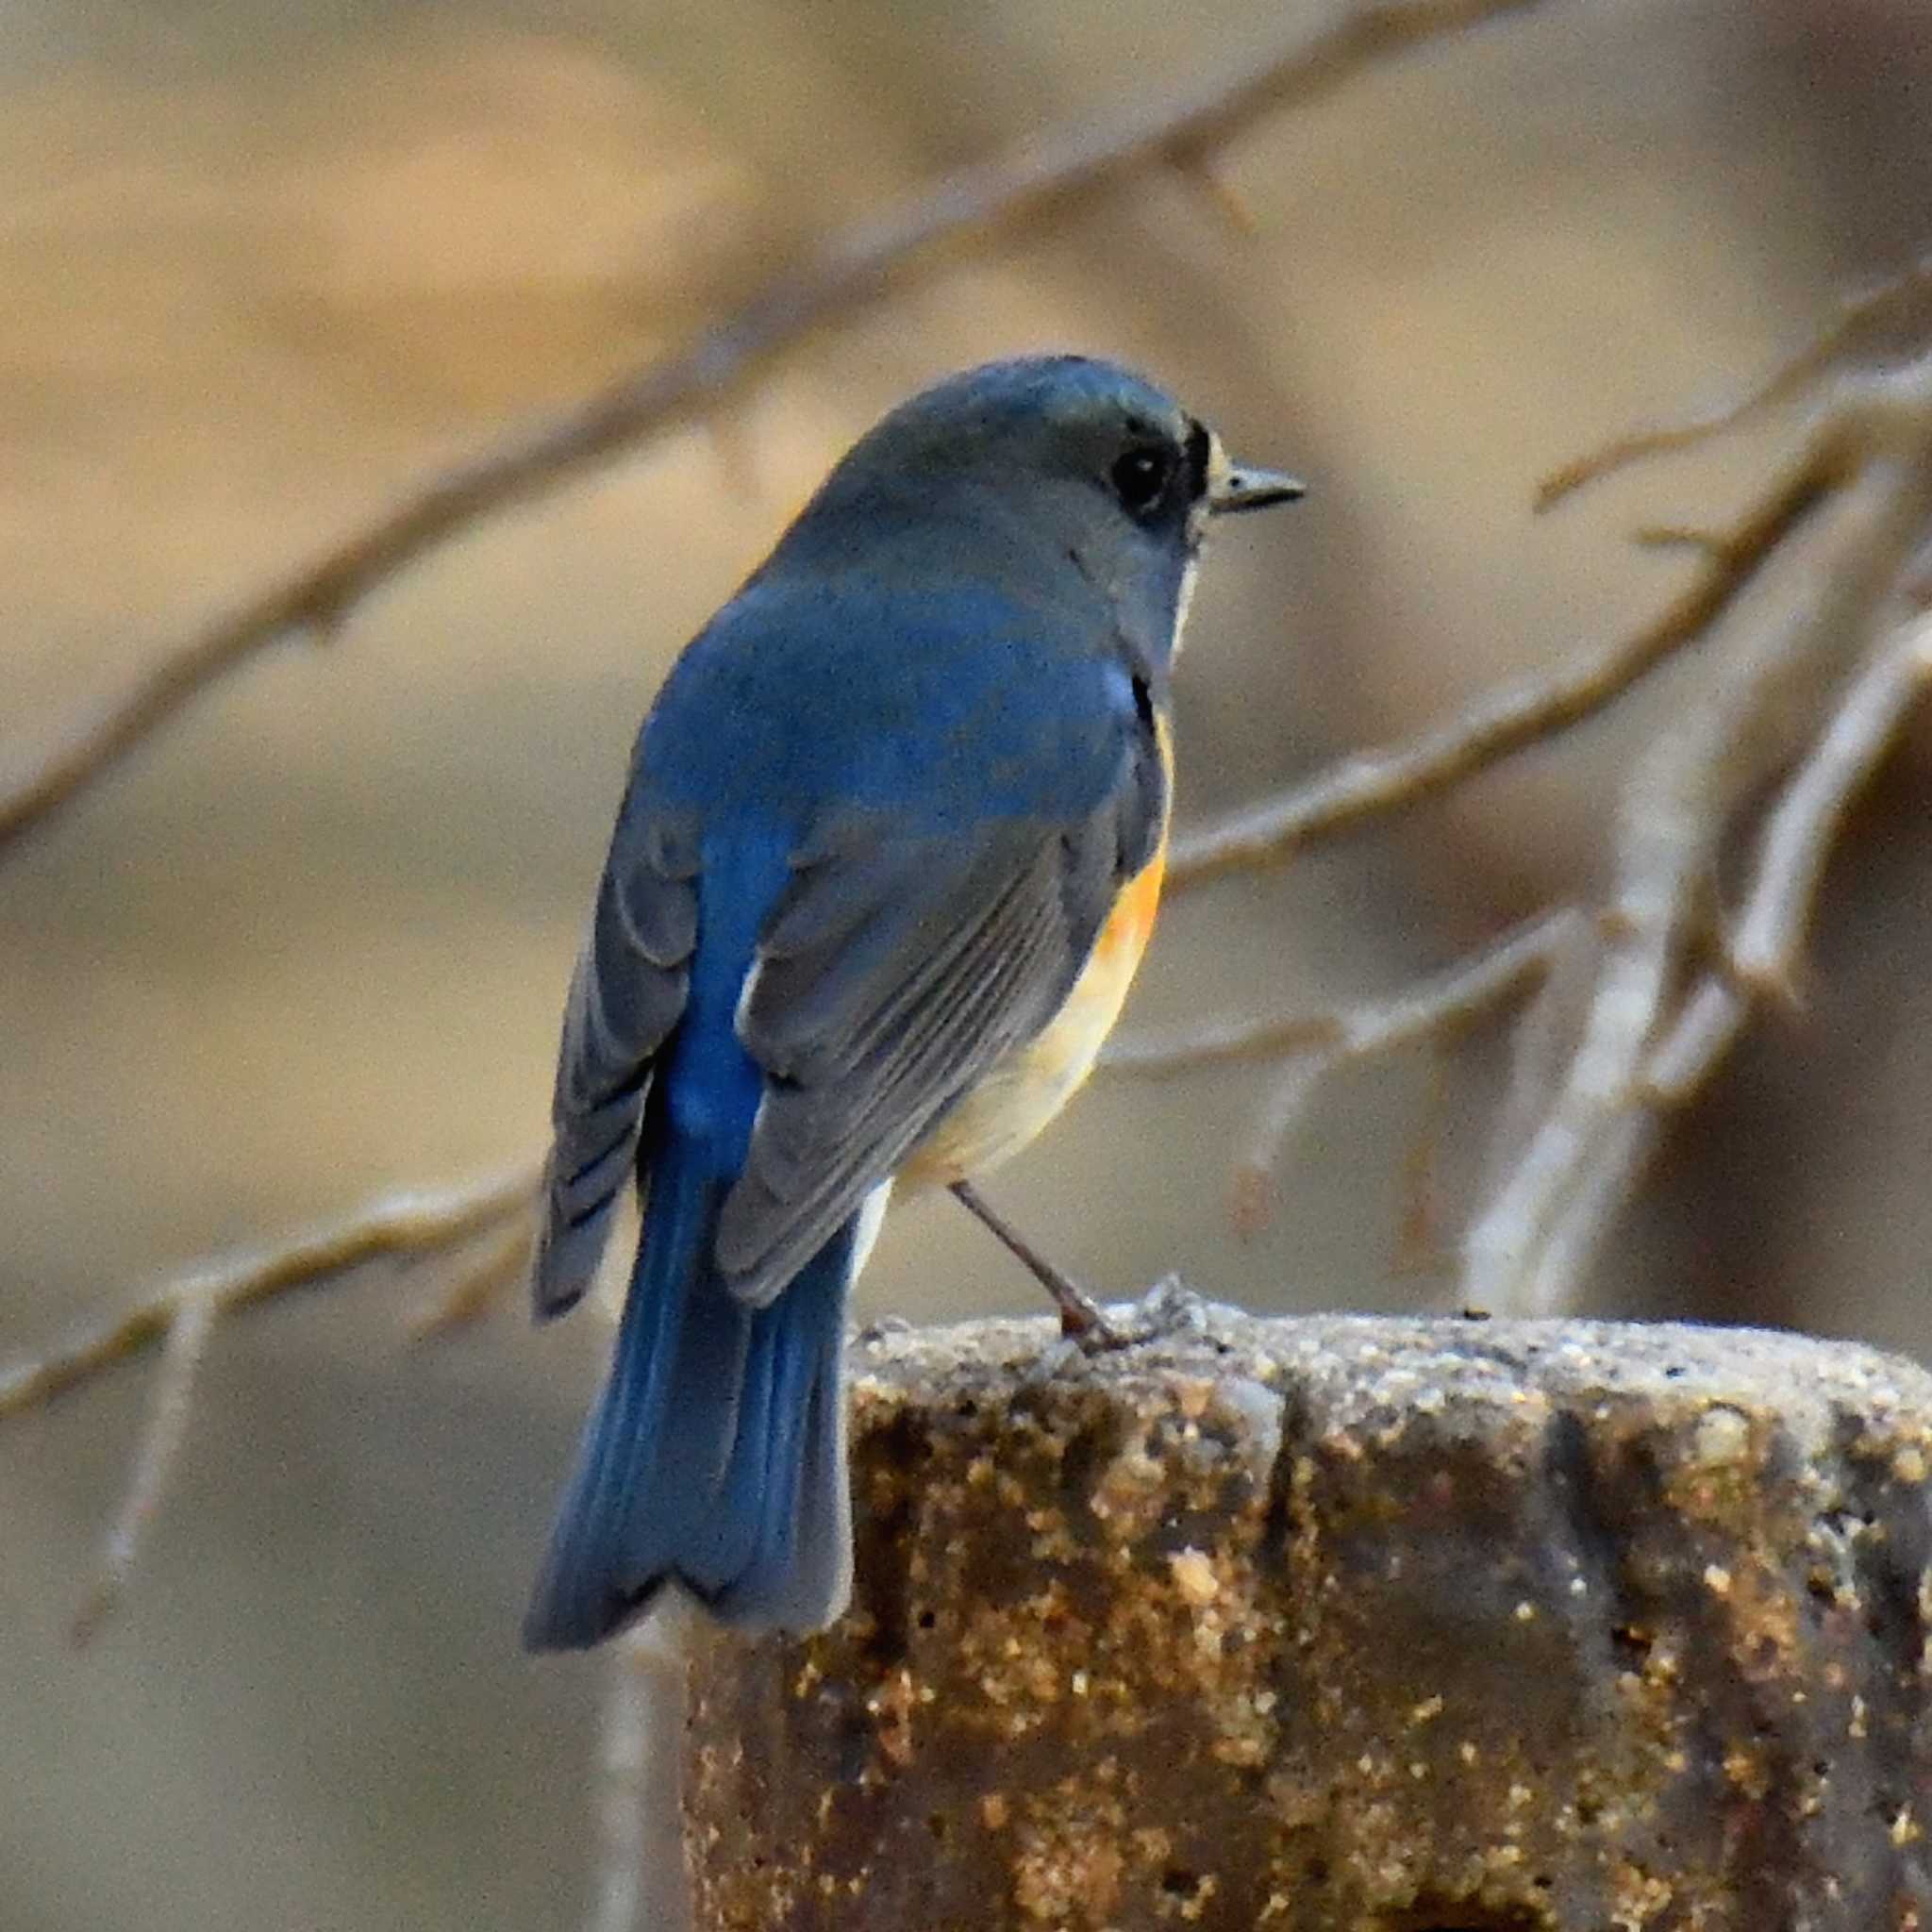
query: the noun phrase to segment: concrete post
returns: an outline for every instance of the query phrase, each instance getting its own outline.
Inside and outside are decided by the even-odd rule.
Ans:
[[[1112,1357],[1066,1357],[1047,1322],[997,1322],[863,1339],[853,1350],[858,1582],[853,1615],[808,1642],[699,1640],[687,1736],[686,1840],[700,1932],[1133,1932],[1169,1926],[1266,1932],[1914,1932],[1932,1925],[1932,1377],[1902,1359],[1789,1336],[1686,1327],[1441,1320],[1256,1319],[1169,1296],[1165,1334]]]

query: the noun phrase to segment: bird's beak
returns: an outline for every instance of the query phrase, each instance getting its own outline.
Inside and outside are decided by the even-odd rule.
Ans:
[[[1285,474],[1229,462],[1211,482],[1208,496],[1208,508],[1215,514],[1247,511],[1302,498],[1307,487],[1301,480]]]

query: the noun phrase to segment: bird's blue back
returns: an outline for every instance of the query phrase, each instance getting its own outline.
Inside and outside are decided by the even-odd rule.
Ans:
[[[902,814],[908,833],[942,832],[993,816],[1069,816],[1091,810],[1117,772],[1119,722],[1133,713],[1131,680],[1094,647],[1070,654],[1062,637],[1068,625],[977,585],[924,585],[899,591],[866,582],[814,585],[778,575],[755,582],[686,650],[666,683],[639,738],[637,788],[649,802],[697,811],[706,823],[755,840],[762,834],[801,836],[824,809],[884,808]]]

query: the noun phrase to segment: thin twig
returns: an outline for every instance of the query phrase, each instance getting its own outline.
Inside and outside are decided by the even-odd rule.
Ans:
[[[1618,886],[1606,924],[1610,936],[1583,1031],[1557,1101],[1466,1237],[1465,1293],[1479,1306],[1552,1311],[1573,1291],[1651,1141],[1643,1072],[1661,1046],[1680,1082],[1682,1054],[1672,1045],[1673,1002],[1681,997],[1687,954],[1712,885],[1720,843],[1736,812],[1795,758],[1834,714],[1846,656],[1869,636],[1932,515],[1932,371],[1929,365],[1912,380],[1865,388],[1850,398],[1814,445],[1855,439],[1867,455],[1841,494],[1828,534],[1828,557],[1776,621],[1733,645],[1721,677],[1657,741],[1625,787],[1618,845]],[[1716,1054],[1737,1028],[1708,1003],[1695,1024],[1718,1018]],[[1774,858],[1768,893],[1784,874]]]
[[[1441,1155],[1453,1091],[1450,1067],[1454,1035],[1434,1040],[1427,1065],[1425,1091],[1417,1122],[1406,1143],[1400,1169],[1400,1208],[1390,1273],[1396,1277],[1439,1274],[1451,1271],[1456,1257],[1442,1238],[1443,1217]]]
[[[1100,1064],[1108,1071],[1159,1076],[1205,1066],[1262,1058],[1307,1058],[1334,1062],[1368,1059],[1474,1024],[1548,969],[1556,941],[1572,930],[1574,915],[1567,908],[1535,917],[1472,954],[1383,999],[1320,1015],[1275,1020],[1212,1023],[1109,1044]]]
[[[481,1252],[452,1270],[434,1296],[409,1315],[407,1327],[411,1341],[440,1339],[493,1312],[508,1289],[524,1277],[529,1262],[536,1230],[534,1219],[519,1217]]]
[[[1601,924],[1592,912],[1573,905],[1553,913],[1546,971],[1517,1018],[1509,1038],[1504,1088],[1486,1135],[1477,1198],[1487,1198],[1515,1163],[1556,1098],[1581,1014],[1585,1013],[1602,954]]]
[[[599,1757],[598,1802],[600,1824],[597,1894],[591,1919],[591,1932],[634,1932],[642,1923],[642,1890],[645,1880],[645,1787],[650,1759],[651,1700],[647,1674],[657,1667],[627,1635],[613,1644],[608,1660]]]
[[[1413,1043],[1454,1037],[1487,1016],[1520,990],[1545,975],[1572,941],[1577,914],[1563,908],[1525,923],[1475,953],[1385,999],[1323,1015],[1262,1021],[1215,1022],[1108,1046],[1101,1064],[1108,1070],[1158,1076],[1232,1061],[1270,1058],[1287,1061],[1271,1081],[1236,1167],[1229,1210],[1236,1229],[1243,1238],[1257,1233],[1271,1216],[1275,1172],[1285,1141],[1321,1081],[1338,1067],[1382,1057]]]
[[[1707,413],[1624,436],[1566,464],[1539,484],[1536,510],[1544,511],[1583,488],[1616,472],[1661,455],[1683,451],[1716,438],[1814,388],[1824,376],[1846,363],[1859,339],[1932,290],[1932,257],[1915,263],[1903,274],[1845,301],[1835,323],[1786,360],[1764,381],[1735,402]]]
[[[1679,650],[1699,640],[1800,523],[1829,494],[1843,467],[1843,452],[1838,437],[1816,437],[1780,482],[1727,537],[1714,540],[1703,576],[1637,634],[1584,654],[1563,665],[1511,681],[1477,696],[1445,724],[1399,743],[1351,756],[1301,785],[1175,841],[1166,875],[1170,894],[1258,864],[1282,862],[1304,846],[1396,808],[1407,808],[1601,710]]]
[[[1568,908],[1535,918],[1481,950],[1387,999],[1350,1010],[1337,1017],[1336,1044],[1306,1055],[1279,1071],[1265,1096],[1236,1170],[1230,1208],[1238,1234],[1250,1237],[1266,1224],[1273,1206],[1273,1181],[1285,1143],[1322,1081],[1342,1065],[1354,1066],[1424,1041],[1439,1043],[1459,1037],[1523,990],[1543,979],[1556,967],[1574,922]]]
[[[230,668],[291,632],[329,630],[375,585],[481,518],[580,475],[663,429],[710,410],[737,384],[826,324],[877,304],[905,273],[941,249],[1029,219],[1175,154],[1207,157],[1261,114],[1316,98],[1367,68],[1421,43],[1544,5],[1546,0],[1397,0],[1342,7],[1312,32],[1302,26],[1273,53],[1189,89],[1166,92],[1108,119],[1076,121],[942,178],[926,192],[835,237],[811,259],[781,275],[735,313],[707,328],[686,350],[651,363],[425,480],[362,528],[162,652],[132,681],[58,730],[50,745],[0,785],[0,850],[64,804]]]
[[[1277,1197],[1276,1176],[1286,1141],[1303,1116],[1331,1061],[1312,1057],[1293,1059],[1276,1072],[1252,1122],[1249,1133],[1236,1164],[1230,1189],[1229,1214],[1236,1235],[1246,1241],[1260,1233],[1272,1220]]]
[[[75,1618],[71,1634],[75,1647],[85,1647],[121,1597],[133,1570],[143,1535],[159,1507],[187,1427],[193,1386],[215,1320],[215,1295],[205,1286],[181,1293],[166,1333],[161,1364],[151,1396],[147,1421],[137,1451],[127,1491],[106,1539],[97,1575]]]
[[[0,1367],[0,1419],[45,1403],[167,1338],[188,1301],[204,1299],[214,1320],[291,1291],[322,1286],[373,1258],[438,1253],[534,1208],[540,1169],[528,1167],[437,1193],[412,1192],[390,1197],[341,1221],[298,1238],[282,1247],[206,1265],[145,1292],[117,1314],[43,1354],[23,1357]]]
[[[1844,813],[1893,743],[1907,713],[1932,677],[1932,618],[1904,625],[1873,655],[1806,761],[1790,782],[1766,824],[1754,889],[1726,950],[1730,974],[1754,991],[1790,998],[1797,954]]]
[[[1657,1111],[1684,1106],[1694,1097],[1740,1032],[1751,1009],[1751,996],[1739,982],[1720,973],[1707,974],[1698,980],[1678,1009],[1675,1018],[1643,1064],[1638,1098],[1641,1107]]]
[[[1563,1306],[1588,1267],[1606,1228],[1657,1144],[1659,1114],[1686,1104],[1704,1088],[1766,995],[1786,995],[1831,850],[1848,806],[1896,741],[1908,710],[1932,676],[1932,621],[1921,621],[1887,638],[1855,678],[1810,755],[1785,788],[1766,826],[1740,931],[1746,939],[1748,972],[1739,974],[1736,942],[1723,969],[1700,976],[1649,1053],[1633,1086],[1630,1105],[1580,1150],[1570,1192],[1528,1279],[1525,1300],[1539,1309]]]

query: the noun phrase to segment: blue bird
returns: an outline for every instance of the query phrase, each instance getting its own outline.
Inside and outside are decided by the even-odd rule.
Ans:
[[[641,1615],[674,1578],[727,1624],[803,1632],[834,1620],[849,1595],[851,1538],[841,1372],[845,1303],[893,1185],[949,1184],[974,1206],[970,1181],[1028,1142],[1077,1091],[1117,1015],[1155,919],[1172,796],[1169,675],[1210,519],[1299,496],[1292,478],[1233,465],[1210,431],[1145,380],[1108,362],[1063,355],[997,363],[948,378],[891,412],[841,461],[758,570],[677,659],[643,724],[565,1015],[533,1294],[539,1320],[574,1307],[591,1283],[623,1187],[636,1177],[643,1222],[609,1376],[589,1422],[524,1630],[533,1650],[591,1646]]]

